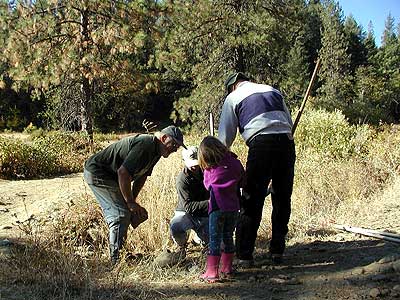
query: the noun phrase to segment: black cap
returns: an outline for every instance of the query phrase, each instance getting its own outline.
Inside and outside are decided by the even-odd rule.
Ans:
[[[244,73],[240,72],[236,72],[238,73],[234,73],[230,75],[229,75],[225,82],[226,93],[227,91],[228,95],[231,91],[231,88],[237,81],[241,79],[244,80],[249,80],[249,76],[248,78]]]
[[[186,149],[187,149],[183,141],[183,135],[180,129],[175,126],[171,125],[161,130],[161,133],[165,134],[171,137],[181,146]]]

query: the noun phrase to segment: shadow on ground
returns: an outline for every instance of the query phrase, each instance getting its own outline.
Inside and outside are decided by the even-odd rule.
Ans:
[[[2,279],[0,293],[0,299],[46,299],[50,294],[52,299],[163,299],[195,299],[199,300],[214,299],[288,299],[292,300],[303,299],[369,299],[371,291],[376,289],[381,298],[391,299],[394,294],[390,292],[395,286],[400,284],[398,269],[391,268],[379,268],[382,258],[396,256],[399,252],[398,245],[375,240],[339,241],[317,241],[307,244],[298,244],[288,247],[283,263],[279,265],[273,265],[264,251],[258,253],[253,268],[239,270],[233,279],[214,284],[207,284],[194,279],[190,272],[190,262],[182,266],[180,277],[187,273],[187,280],[165,280],[153,282],[138,278],[130,281],[116,279],[114,283],[110,279],[113,275],[107,275],[108,269],[100,267],[97,274],[86,274],[81,270],[81,276],[94,276],[89,286],[82,286],[81,282],[90,282],[86,280],[80,281],[74,276],[64,275],[69,287],[62,289],[62,272],[73,272],[70,268],[75,266],[80,268],[79,263],[63,262],[65,267],[51,268],[37,264],[34,270],[32,266],[25,269],[36,276],[21,276],[20,281],[15,273],[12,281]],[[2,257],[0,261],[3,267],[12,268],[8,272],[23,272],[23,265],[5,263],[6,258]],[[29,266],[29,257],[24,257],[24,263]],[[373,269],[367,267],[372,265],[379,266]],[[37,276],[40,280],[28,280]],[[59,283],[55,284],[58,279]]]

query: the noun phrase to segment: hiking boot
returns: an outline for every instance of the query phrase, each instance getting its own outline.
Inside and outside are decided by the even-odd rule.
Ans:
[[[170,250],[166,249],[158,256],[155,259],[153,263],[159,267],[170,267],[178,264],[184,260],[186,256],[186,249],[184,248],[180,248],[179,250],[172,252]]]
[[[253,259],[247,260],[239,259],[235,261],[235,266],[239,268],[245,269],[250,268],[254,266],[254,261]]]

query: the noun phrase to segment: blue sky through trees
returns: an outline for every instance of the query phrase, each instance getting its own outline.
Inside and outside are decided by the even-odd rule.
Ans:
[[[352,14],[357,23],[362,26],[367,33],[369,21],[372,21],[375,38],[377,46],[381,46],[381,39],[385,26],[385,21],[390,13],[395,20],[395,31],[400,21],[400,0],[339,0],[338,2],[342,9],[345,17]]]

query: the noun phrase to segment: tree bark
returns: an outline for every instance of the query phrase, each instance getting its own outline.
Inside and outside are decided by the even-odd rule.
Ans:
[[[80,106],[81,131],[83,131],[87,133],[91,142],[93,142],[93,133],[92,110],[92,93],[89,81],[86,77],[82,77],[81,90],[82,96],[80,97],[81,101]]]
[[[82,96],[81,97],[80,110],[81,126],[81,130],[87,133],[91,142],[93,142],[93,128],[92,103],[93,93],[91,88],[91,84],[89,80],[85,75],[89,72],[87,65],[83,65],[84,69],[82,76],[81,89]],[[88,12],[87,9],[81,10],[81,37],[80,57],[81,59],[88,50],[88,41],[90,40],[89,33],[88,25],[89,21]]]

